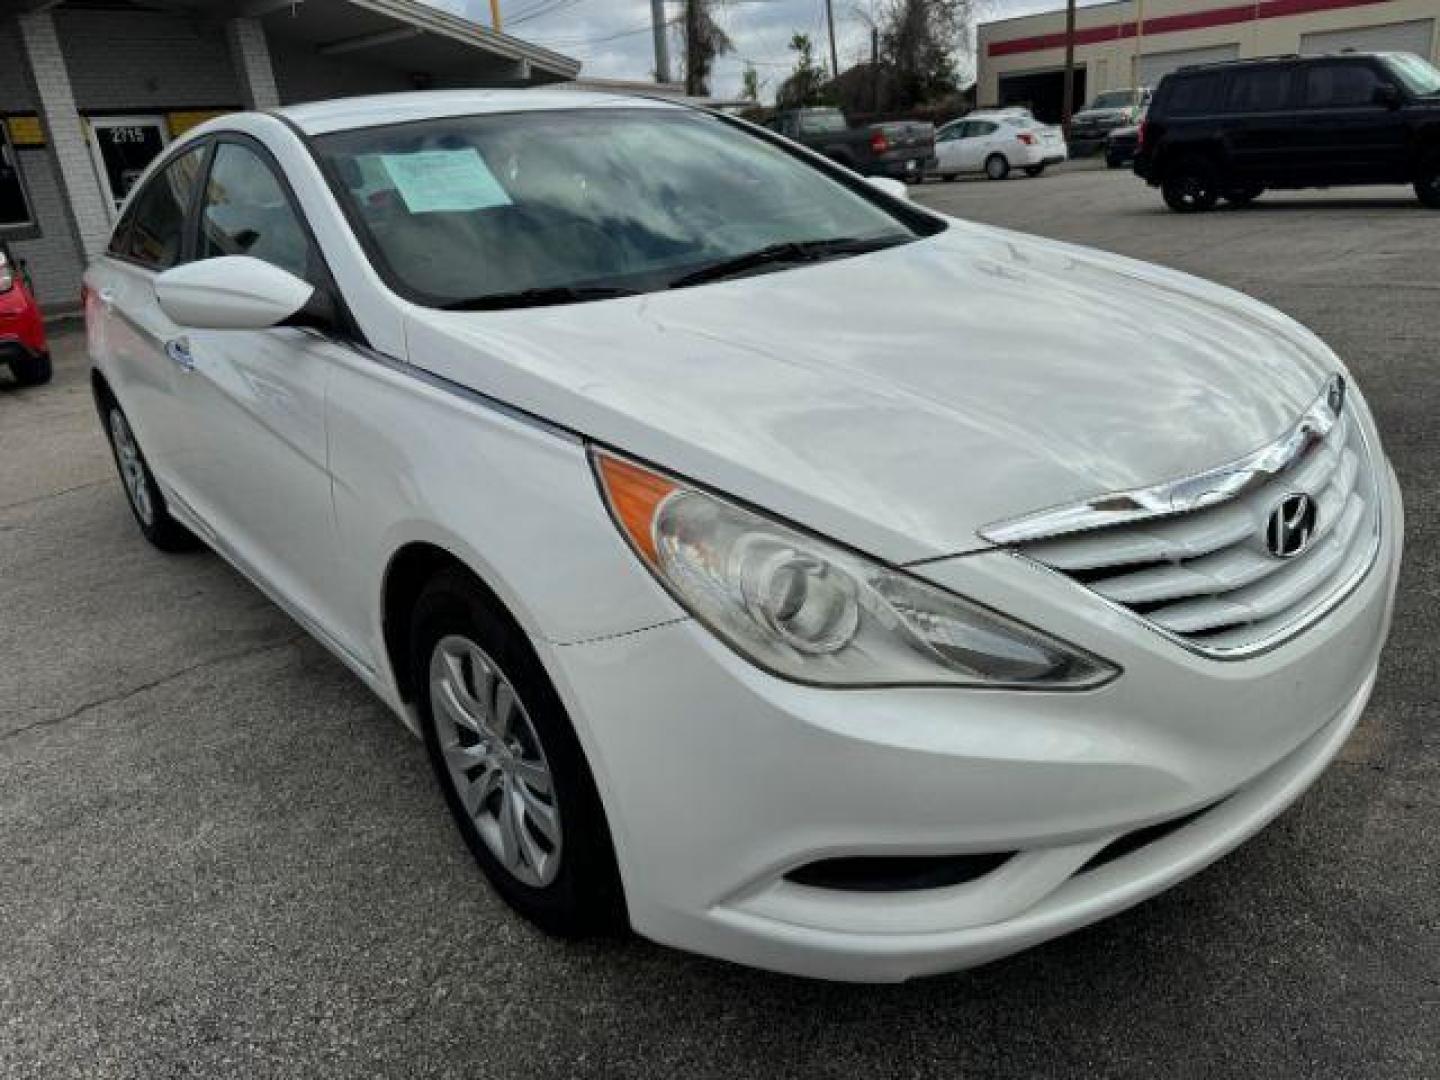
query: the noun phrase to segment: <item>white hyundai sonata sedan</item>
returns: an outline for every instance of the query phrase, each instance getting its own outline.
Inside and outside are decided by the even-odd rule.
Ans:
[[[1014,952],[1130,906],[1197,871],[1261,828],[1314,781],[1357,722],[1374,682],[1401,557],[1401,499],[1366,403],[1332,351],[1295,322],[1243,296],[1166,269],[936,215],[745,122],[669,103],[563,91],[423,92],[219,118],[172,145],[141,182],[85,282],[95,396],[140,530],[162,550],[207,543],[293,615],[422,736],[459,829],[496,890],[522,914],[561,935],[622,929],[713,956],[813,977],[882,981],[965,967]]]

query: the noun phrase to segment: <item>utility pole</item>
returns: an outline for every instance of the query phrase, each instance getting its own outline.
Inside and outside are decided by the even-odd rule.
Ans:
[[[1141,82],[1141,65],[1145,27],[1145,0],[1138,0],[1138,14],[1136,28],[1136,43],[1132,74],[1132,87],[1139,89]],[[1139,104],[1138,94],[1135,103]]]
[[[1066,33],[1062,120],[1062,125],[1067,141],[1070,136],[1071,121],[1074,110],[1074,77],[1076,14],[1076,0],[1067,0],[1066,17]]]
[[[499,4],[499,0],[490,0],[490,8],[492,19],[492,29],[497,33],[502,32],[502,22]]]
[[[669,52],[664,0],[651,0],[656,77],[657,83],[667,83],[671,81]],[[492,0],[493,5],[499,0]]]
[[[877,26],[871,25],[871,73],[872,95],[872,112],[879,114],[880,108],[880,86],[879,81],[880,77],[879,56],[879,31]]]
[[[832,64],[832,78],[838,78],[839,73],[838,64],[838,57],[833,10],[833,0],[825,0],[826,14],[828,25],[829,41]]]

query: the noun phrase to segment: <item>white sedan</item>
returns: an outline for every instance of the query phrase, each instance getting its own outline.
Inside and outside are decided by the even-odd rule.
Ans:
[[[1038,177],[1051,165],[1063,163],[1069,157],[1061,129],[1043,123],[1017,110],[998,110],[991,112],[975,112],[943,126],[936,131],[935,158],[929,172],[948,181],[961,174],[984,173],[990,180],[1005,180],[1014,169],[1022,169],[1028,176]]]
[[[561,935],[631,928],[652,939],[769,969],[849,980],[893,980],[986,962],[1121,910],[1190,875],[1254,833],[1305,790],[1338,751],[1367,703],[1389,621],[1403,537],[1400,496],[1368,407],[1335,354],[1300,325],[1249,298],[1166,269],[938,216],[743,121],[653,100],[553,91],[463,91],[358,99],[218,118],[175,142],[146,174],[84,281],[95,396],[139,530],[163,551],[206,543],[285,608],[422,738],[458,829],[494,888],[524,916]]]

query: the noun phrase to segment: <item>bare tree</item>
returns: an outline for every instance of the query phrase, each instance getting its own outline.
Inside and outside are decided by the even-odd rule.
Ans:
[[[709,93],[708,83],[715,58],[731,51],[733,47],[731,40],[713,17],[714,0],[684,0],[682,23],[685,51],[686,93],[693,96],[703,96]]]
[[[822,103],[824,99],[823,90],[828,80],[826,69],[816,60],[813,42],[809,34],[797,32],[792,37],[788,48],[796,54],[796,67],[781,85],[777,93],[777,104],[782,108],[798,108]]]

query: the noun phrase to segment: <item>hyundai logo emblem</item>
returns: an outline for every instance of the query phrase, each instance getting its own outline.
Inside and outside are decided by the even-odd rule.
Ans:
[[[1273,557],[1285,559],[1292,558],[1304,552],[1309,546],[1314,535],[1317,521],[1317,507],[1314,500],[1306,493],[1291,493],[1277,503],[1268,516],[1265,535],[1266,548]]]

